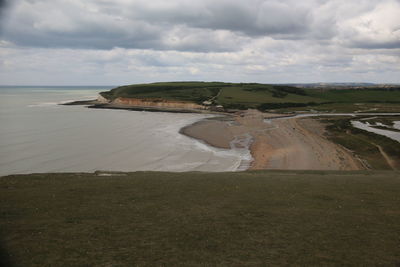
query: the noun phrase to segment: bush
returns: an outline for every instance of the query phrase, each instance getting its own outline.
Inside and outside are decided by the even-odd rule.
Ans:
[[[303,107],[319,105],[319,104],[314,102],[302,103],[291,103],[286,102],[282,103],[265,103],[261,104],[258,106],[257,107],[258,110],[263,111],[271,109],[287,108],[292,107]]]

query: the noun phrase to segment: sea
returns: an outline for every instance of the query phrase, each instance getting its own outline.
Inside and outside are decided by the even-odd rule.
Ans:
[[[249,154],[248,149],[221,149],[209,146],[198,140],[180,134],[179,130],[183,127],[211,116],[211,115],[101,109],[90,109],[84,106],[67,106],[59,104],[79,100],[88,100],[97,98],[99,92],[108,90],[113,87],[57,87],[53,86],[41,87],[25,87],[1,86],[0,91],[0,175],[57,172],[131,171],[169,171],[173,172],[196,171],[216,172],[241,170],[243,160],[248,160]]]

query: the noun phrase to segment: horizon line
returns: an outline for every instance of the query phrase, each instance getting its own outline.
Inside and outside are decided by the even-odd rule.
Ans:
[[[194,81],[183,80],[179,81],[164,81],[148,82],[144,82],[125,84],[92,84],[88,85],[76,84],[72,85],[72,84],[67,85],[57,84],[59,85],[53,84],[0,84],[0,87],[39,87],[37,86],[46,87],[97,87],[120,86],[134,84],[149,84],[153,83],[174,82],[220,82],[222,81]],[[313,84],[360,84],[383,85],[400,85],[400,82],[289,82],[285,83],[283,82],[275,83],[253,82],[222,82],[224,83],[248,83],[271,84],[275,84],[280,85],[278,84],[287,85],[296,84],[300,85]]]

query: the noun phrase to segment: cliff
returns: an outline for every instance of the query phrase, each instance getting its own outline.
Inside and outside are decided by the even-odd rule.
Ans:
[[[97,99],[98,102],[103,103],[108,103],[111,101],[101,95],[99,95]]]
[[[178,101],[174,101],[163,99],[147,99],[129,98],[125,98],[119,97],[112,101],[112,105],[113,104],[128,106],[151,107],[163,108],[186,109],[205,109],[205,106],[194,103],[188,102]]]

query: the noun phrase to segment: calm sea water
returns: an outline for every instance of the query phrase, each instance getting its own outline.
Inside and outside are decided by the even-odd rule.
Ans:
[[[179,128],[205,118],[207,115],[142,112],[118,110],[89,109],[82,106],[62,106],[57,104],[67,101],[97,98],[97,93],[111,88],[104,87],[0,87],[0,175],[23,173],[58,172],[92,172],[97,170],[124,171],[150,170],[155,171],[233,171],[238,168],[242,159],[248,157],[248,151],[242,150],[224,150],[211,147],[191,138],[179,134]]]

